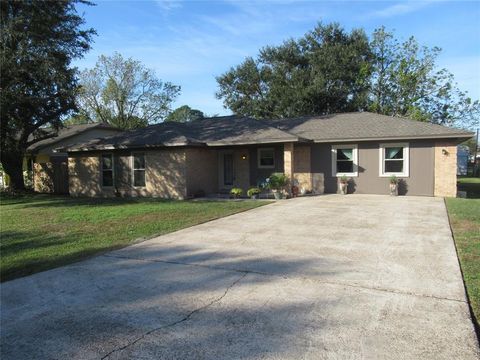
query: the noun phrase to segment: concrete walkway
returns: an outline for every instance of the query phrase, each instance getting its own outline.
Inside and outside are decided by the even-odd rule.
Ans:
[[[435,198],[349,195],[345,196],[332,195],[284,201],[183,230],[85,261],[1,284],[1,323],[2,359],[389,359],[478,359],[479,351],[470,316],[443,200]]]

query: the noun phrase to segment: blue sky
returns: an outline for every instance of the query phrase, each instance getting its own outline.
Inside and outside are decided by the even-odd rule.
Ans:
[[[472,98],[480,99],[480,1],[451,2],[441,1],[311,1],[304,2],[284,0],[272,1],[181,1],[177,0],[139,1],[97,1],[94,7],[79,6],[79,11],[84,14],[87,24],[98,31],[92,50],[74,64],[80,68],[93,67],[99,55],[109,55],[116,51],[127,57],[135,58],[156,71],[159,78],[181,86],[183,91],[173,107],[186,104],[203,111],[209,115],[230,113],[214,95],[217,88],[215,77],[241,62],[246,56],[255,56],[262,46],[278,44],[290,37],[299,37],[313,28],[318,21],[329,22],[337,21],[347,29],[362,27],[370,34],[377,27],[384,25],[391,30],[395,30],[398,38],[405,39],[413,34],[422,45],[438,46],[443,49],[438,61],[439,66],[445,67],[454,73],[460,88],[468,91]]]

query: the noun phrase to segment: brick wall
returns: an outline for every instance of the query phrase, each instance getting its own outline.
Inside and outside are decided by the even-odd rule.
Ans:
[[[311,161],[311,150],[310,146],[303,146],[295,146],[294,151],[294,178],[297,182],[301,192],[302,188],[306,191],[312,191],[312,184]]]
[[[457,178],[456,180],[457,156],[457,146],[451,142],[436,142],[434,154],[435,158],[434,177],[434,196],[445,197],[456,197],[456,186]]]

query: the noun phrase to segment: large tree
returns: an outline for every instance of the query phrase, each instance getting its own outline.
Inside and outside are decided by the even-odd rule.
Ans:
[[[108,123],[120,128],[129,129],[141,127],[164,120],[171,110],[171,105],[180,92],[180,87],[167,82],[165,83],[158,79],[153,70],[147,68],[140,62],[130,58],[124,59],[118,52],[110,56],[100,56],[94,68],[82,72],[80,78],[81,87],[78,97],[78,105],[83,115],[91,121]]]
[[[431,48],[420,46],[413,36],[401,43],[395,39],[394,34],[382,27],[375,30],[372,37],[371,46],[373,54],[370,101],[369,110],[388,115],[404,116],[419,120],[445,125],[458,125],[466,127],[478,126],[478,122],[480,111],[480,105],[478,101],[472,101],[465,92],[460,91],[455,82],[454,77],[447,69],[437,69],[436,60],[442,49],[435,47]]]
[[[204,114],[201,110],[193,109],[187,105],[184,105],[179,107],[173,111],[167,116],[166,121],[181,122],[189,122],[202,119],[206,116]]]
[[[290,39],[279,46],[269,46],[262,48],[257,58],[248,58],[242,63],[217,78],[219,89],[216,96],[224,101],[224,105],[235,113],[258,118],[287,117],[358,110],[365,104],[368,93],[371,54],[368,39],[363,30],[346,31],[336,23],[326,25],[319,23],[314,30],[297,40]]]
[[[24,0],[22,1],[2,0],[0,4],[0,19],[1,39],[0,60],[1,58],[0,133],[1,162],[5,171],[10,176],[12,188],[19,190],[24,190],[22,163],[27,147],[53,134],[41,130],[47,127],[57,129],[62,126],[61,118],[75,110],[75,92],[77,88],[76,69],[71,66],[72,60],[79,57],[90,48],[91,37],[94,33],[94,29],[82,29],[85,20],[77,13],[75,5],[81,1],[74,0],[52,1]]]

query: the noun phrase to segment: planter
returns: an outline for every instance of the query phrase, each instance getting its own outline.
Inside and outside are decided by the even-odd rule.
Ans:
[[[346,195],[348,191],[348,183],[340,183],[340,190],[342,195]]]
[[[276,200],[281,200],[283,197],[283,195],[281,191],[275,190],[273,192],[275,199]]]
[[[393,196],[398,196],[398,184],[392,184],[392,182],[389,186],[390,190],[390,195]]]
[[[258,198],[258,194],[255,194],[251,196],[252,201],[253,200],[257,200]]]

